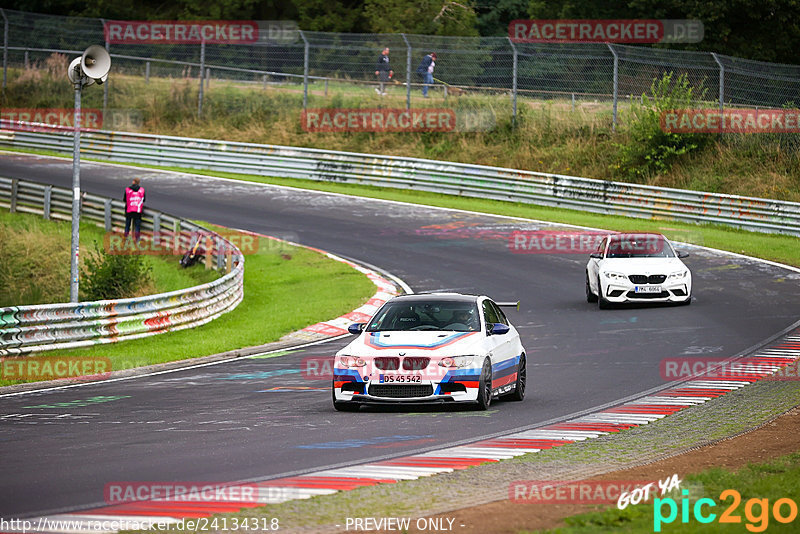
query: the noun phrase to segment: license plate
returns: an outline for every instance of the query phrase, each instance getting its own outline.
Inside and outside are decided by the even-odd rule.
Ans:
[[[660,286],[635,286],[635,293],[662,293],[662,287]]]
[[[395,375],[381,374],[379,378],[379,383],[421,383],[421,375],[402,375],[404,374]]]

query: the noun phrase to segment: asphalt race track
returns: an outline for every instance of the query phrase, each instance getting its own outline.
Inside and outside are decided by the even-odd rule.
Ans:
[[[133,176],[140,176],[147,191],[147,206],[186,217],[287,238],[385,269],[408,283],[416,291],[447,290],[488,295],[500,301],[521,300],[521,310],[507,313],[520,332],[528,355],[529,389],[524,403],[496,403],[488,413],[447,407],[363,410],[358,413],[337,413],[332,407],[328,380],[310,380],[300,371],[303,358],[332,355],[345,341],[315,345],[280,357],[244,359],[152,376],[0,398],[0,517],[23,517],[102,505],[104,484],[125,481],[220,481],[264,479],[341,464],[355,464],[534,425],[665,385],[658,368],[662,358],[685,356],[731,356],[765,340],[800,318],[800,274],[754,261],[692,249],[686,264],[694,271],[694,304],[680,307],[631,307],[602,311],[584,300],[585,255],[512,254],[502,236],[513,230],[542,228],[539,223],[284,188],[83,162],[82,189],[118,198]],[[0,175],[64,186],[71,184],[71,161],[7,154],[0,156]]]

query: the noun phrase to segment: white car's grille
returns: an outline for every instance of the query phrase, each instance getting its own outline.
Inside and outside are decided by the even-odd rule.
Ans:
[[[631,282],[635,284],[659,284],[663,283],[666,279],[666,275],[658,274],[660,275],[641,275],[635,274],[628,277]]]

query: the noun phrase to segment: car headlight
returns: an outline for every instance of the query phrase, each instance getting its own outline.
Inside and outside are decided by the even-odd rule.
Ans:
[[[341,366],[350,368],[351,367],[362,367],[366,366],[366,362],[363,358],[352,356],[344,355],[339,357],[339,361]]]
[[[685,278],[688,274],[688,270],[681,270],[683,271],[678,271],[671,273],[668,275],[668,279],[677,280],[679,280]]]
[[[605,270],[604,275],[605,277],[612,280],[625,280],[628,278],[623,274],[614,272],[606,271]]]
[[[442,358],[439,362],[439,366],[451,368],[460,368],[470,366],[473,362],[477,356],[471,355],[466,356],[458,356],[448,357]]]

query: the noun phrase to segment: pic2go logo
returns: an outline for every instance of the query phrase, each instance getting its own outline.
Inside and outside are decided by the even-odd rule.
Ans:
[[[798,510],[796,502],[789,498],[782,498],[775,501],[770,508],[770,499],[762,498],[751,498],[746,501],[744,507],[744,514],[747,521],[745,528],[751,532],[763,532],[768,528],[770,515],[779,523],[787,524],[793,522],[797,518]],[[710,510],[717,506],[717,502],[709,498],[700,498],[691,506],[688,496],[689,490],[683,489],[680,509],[681,523],[686,524],[690,522],[690,511],[696,521],[705,524],[713,522],[718,516]],[[671,524],[676,520],[679,512],[678,502],[671,498],[655,498],[654,503],[654,515],[653,520],[654,532],[661,532],[663,524]],[[730,498],[732,502],[719,517],[718,523],[742,524],[742,517],[735,512],[742,501],[741,494],[737,491],[730,488],[721,492],[719,497],[720,501],[726,501]]]

